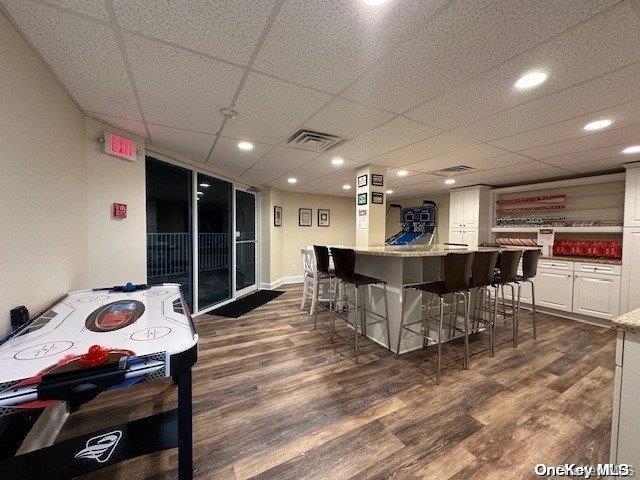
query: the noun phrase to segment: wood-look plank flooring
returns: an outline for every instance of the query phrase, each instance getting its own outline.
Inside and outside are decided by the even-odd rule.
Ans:
[[[295,479],[491,479],[534,478],[534,464],[587,463],[608,462],[611,421],[615,334],[609,330],[548,315],[539,315],[538,340],[533,340],[529,320],[522,319],[519,348],[510,347],[510,326],[499,322],[496,358],[488,357],[486,334],[477,335],[471,342],[470,370],[461,370],[461,346],[447,343],[443,348],[444,364],[441,386],[435,386],[435,357],[433,348],[401,356],[399,360],[377,344],[364,340],[360,365],[353,362],[352,332],[341,324],[335,346],[329,344],[327,314],[321,315],[319,329],[314,332],[310,315],[299,309],[300,287],[291,287],[279,298],[236,320],[206,315],[194,319],[200,336],[200,356],[194,370],[194,454],[197,479]],[[175,389],[167,382],[151,382],[124,391],[104,393],[71,417],[60,437],[65,438],[175,407]],[[176,449],[126,461],[87,477],[99,479],[175,479],[177,462]]]

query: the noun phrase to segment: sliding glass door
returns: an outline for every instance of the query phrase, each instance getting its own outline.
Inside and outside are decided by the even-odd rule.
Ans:
[[[235,234],[236,252],[236,278],[235,283],[237,293],[242,294],[247,293],[252,290],[256,289],[256,257],[257,249],[256,226],[256,197],[254,193],[238,189],[236,189],[236,198],[235,214],[236,230]]]
[[[147,157],[146,163],[147,217],[147,273],[148,283],[179,283],[192,312],[203,312],[247,293],[257,288],[258,241],[256,224],[257,220],[257,203],[255,193],[235,187],[233,183],[199,172]]]
[[[147,231],[147,280],[149,284],[166,283],[181,283],[183,295],[190,306],[193,309],[192,256],[192,171],[152,159],[148,157],[146,161]]]
[[[202,311],[233,296],[232,279],[232,197],[233,187],[231,183],[206,175],[197,173],[197,212],[198,238],[196,247],[198,252],[197,256],[198,288],[198,310]]]

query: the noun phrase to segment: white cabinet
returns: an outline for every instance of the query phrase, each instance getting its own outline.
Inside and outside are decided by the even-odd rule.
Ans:
[[[463,232],[461,228],[450,228],[449,231],[448,242],[451,243],[463,244],[464,243],[463,238]]]
[[[462,191],[463,215],[463,226],[468,229],[473,228],[477,228],[479,223],[480,203],[480,191],[476,189]]]
[[[449,218],[449,242],[467,244],[471,246],[477,246],[479,243],[487,240],[489,229],[489,218],[488,214],[489,208],[488,188],[484,187],[472,187],[465,189],[455,190],[450,193]]]
[[[539,268],[536,276],[534,280],[536,292],[536,305],[563,311],[572,311],[573,301],[573,273],[565,269],[551,268]]]
[[[624,224],[624,227],[640,227],[640,164],[632,164],[627,167],[625,186]]]
[[[478,229],[468,229],[460,227],[457,228],[450,228],[449,231],[448,243],[466,244],[470,246],[478,246]]]
[[[640,228],[629,228],[625,227],[623,235],[622,280],[620,308],[622,313],[630,311],[640,307]]]
[[[450,194],[449,217],[449,228],[462,228],[464,221],[464,191],[454,191]]]
[[[620,277],[616,275],[579,272],[575,274],[574,282],[573,311],[577,313],[611,320],[619,316],[620,285]]]

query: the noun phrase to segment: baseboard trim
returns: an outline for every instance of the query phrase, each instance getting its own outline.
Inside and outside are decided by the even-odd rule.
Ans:
[[[265,282],[260,283],[260,288],[263,289],[272,290],[277,288],[283,285],[298,284],[302,283],[304,277],[300,276],[293,276],[281,277],[269,283]]]

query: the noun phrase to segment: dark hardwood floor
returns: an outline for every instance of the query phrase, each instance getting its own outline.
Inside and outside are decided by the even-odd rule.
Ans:
[[[201,479],[465,479],[489,479],[534,478],[534,464],[587,463],[608,462],[611,420],[615,335],[612,331],[551,316],[539,315],[539,339],[533,341],[529,320],[523,320],[519,348],[510,348],[510,326],[500,322],[496,358],[487,356],[487,338],[483,333],[471,341],[470,371],[460,369],[461,346],[444,345],[445,360],[441,386],[435,386],[435,355],[431,348],[396,358],[380,346],[366,340],[359,366],[352,361],[352,332],[340,325],[335,349],[328,341],[327,314],[315,332],[308,312],[299,311],[300,287],[292,287],[281,297],[238,319],[202,315],[195,320],[200,337],[200,355],[194,371],[194,442],[196,478]],[[107,392],[72,416],[60,435],[64,438],[175,406],[175,389],[168,383],[154,382],[119,392]],[[103,479],[163,479],[176,477],[176,450],[172,450],[120,463],[90,477]]]

